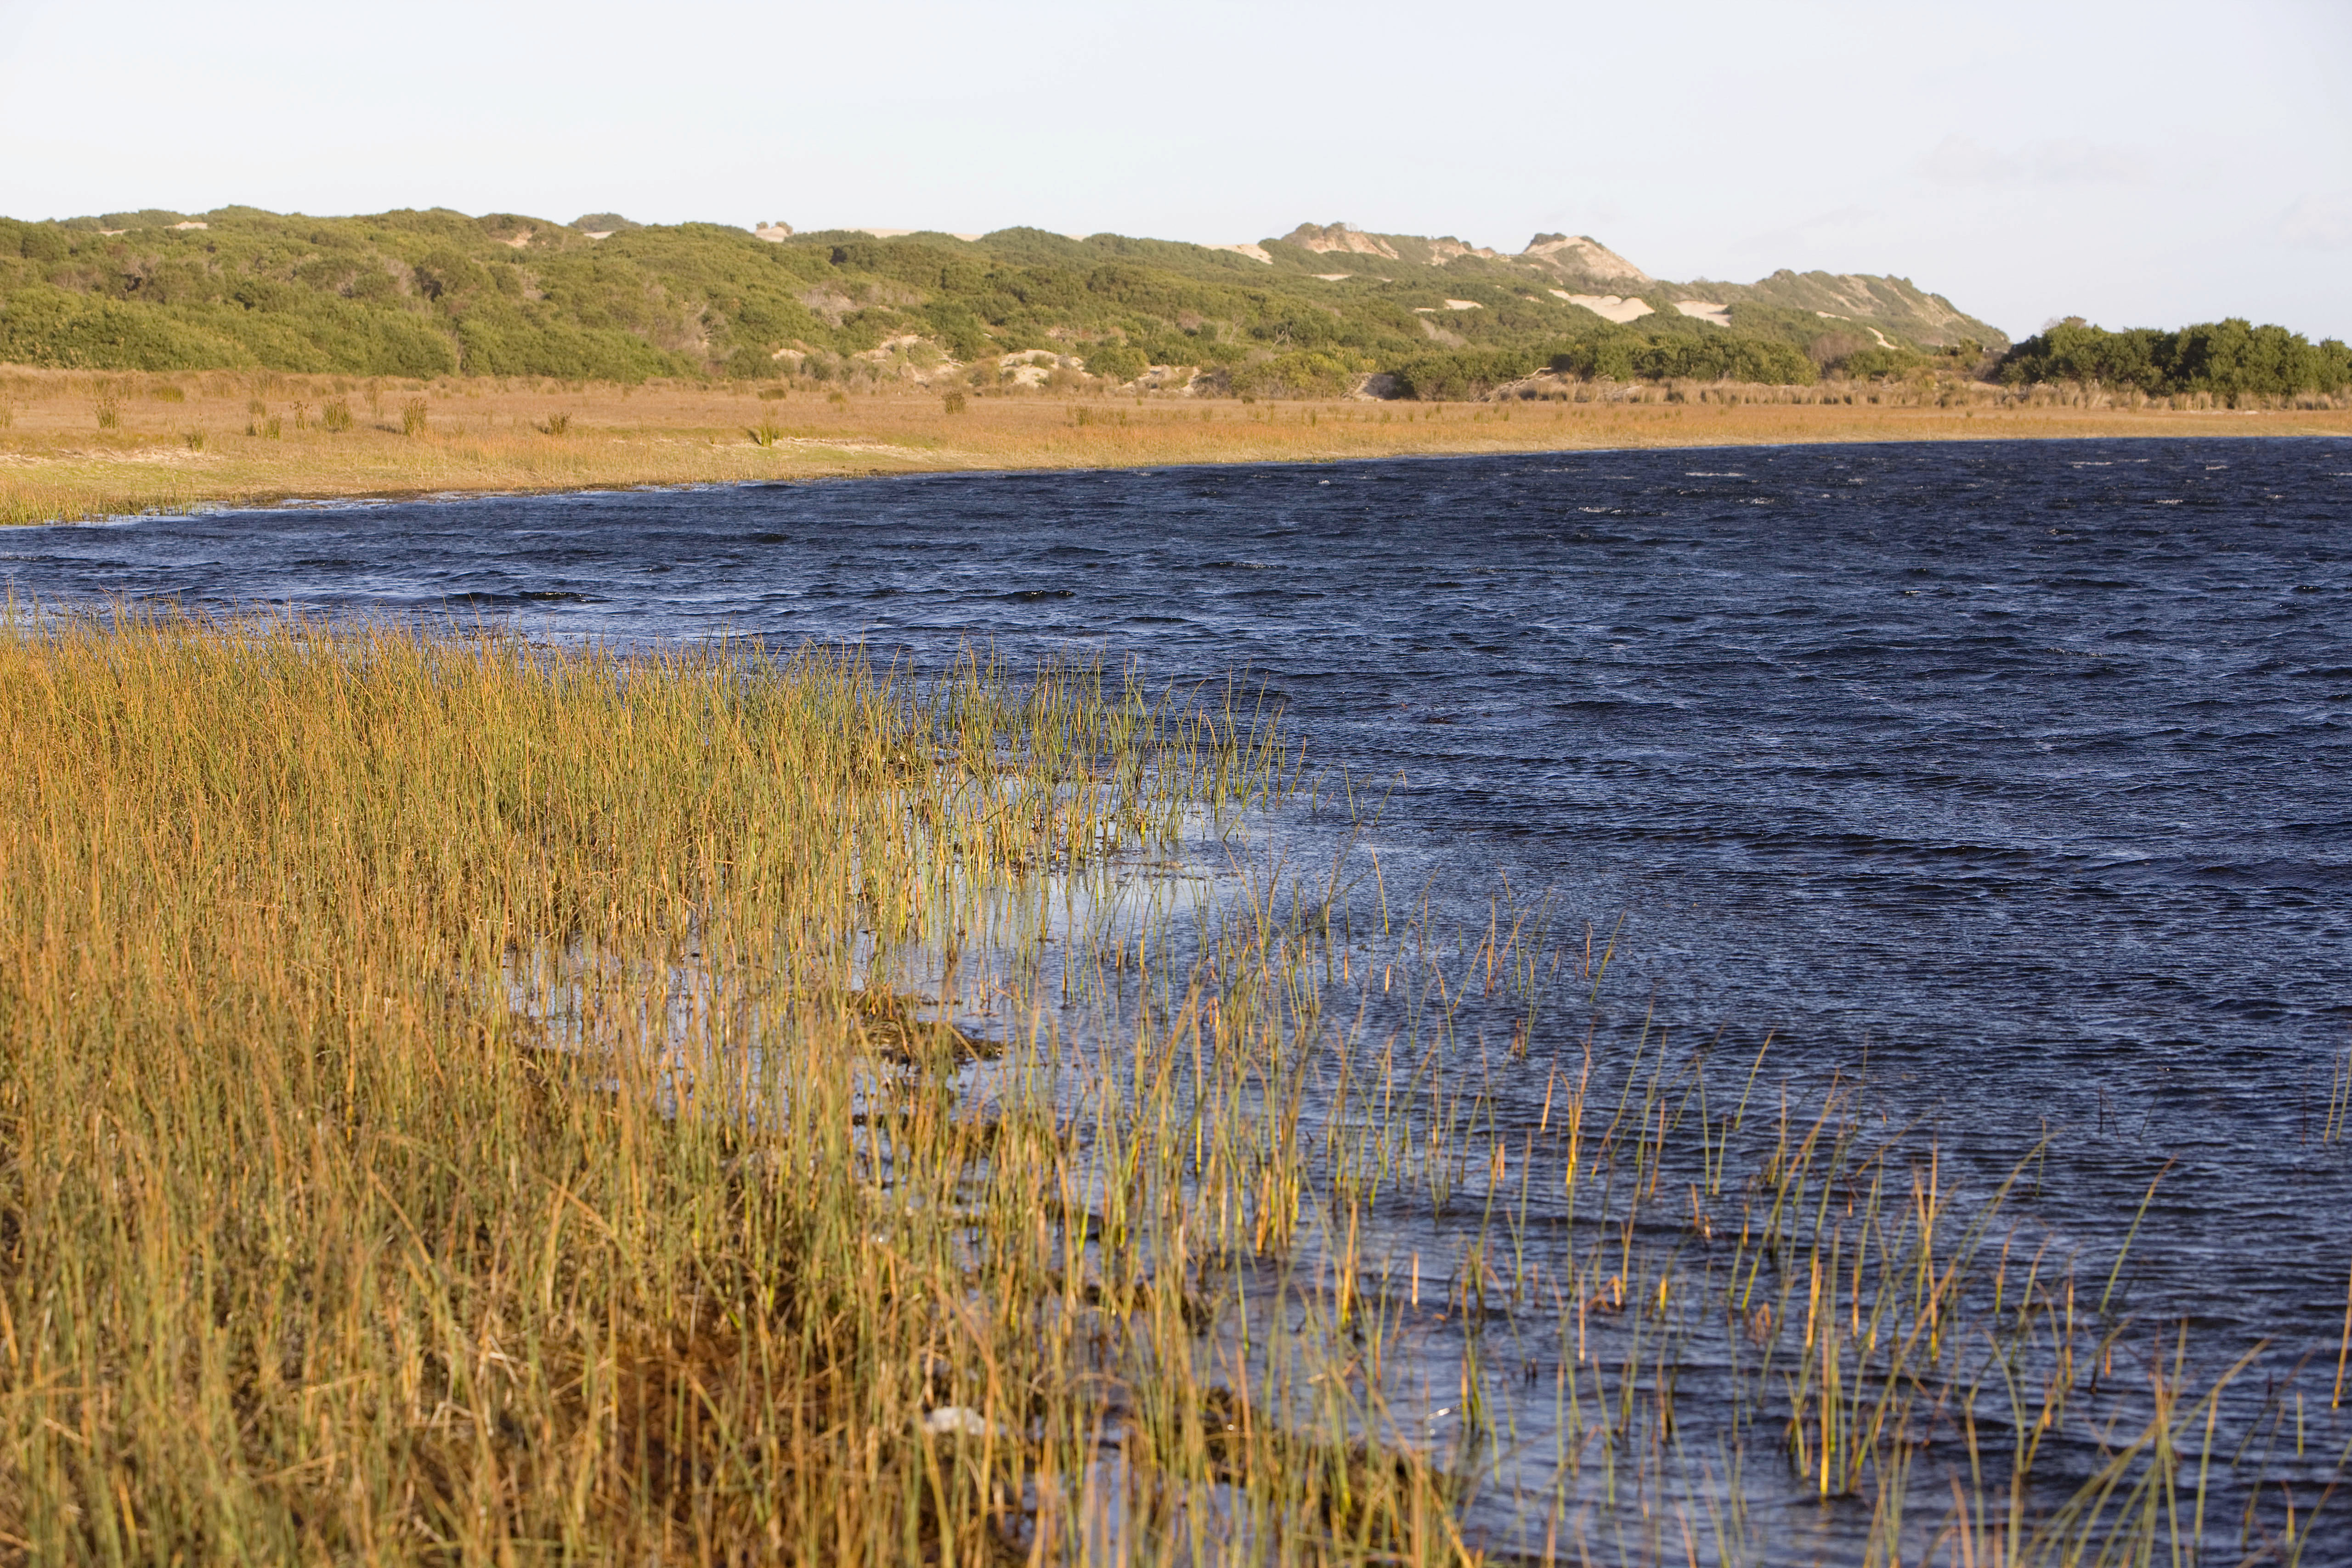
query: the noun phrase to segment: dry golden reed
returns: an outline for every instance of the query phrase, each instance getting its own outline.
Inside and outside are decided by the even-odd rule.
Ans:
[[[320,376],[189,375],[154,380],[183,401],[118,400],[116,426],[96,428],[90,412],[104,380],[71,372],[0,371],[0,521],[69,521],[205,503],[257,504],[283,499],[548,490],[936,471],[1337,460],[1395,456],[1845,441],[2352,433],[2352,409],[2229,411],[2050,392],[1949,391],[1924,399],[1906,388],[1831,384],[1797,389],[1704,384],[1630,388],[1561,386],[1562,400],[1446,405],[1365,401],[1271,403],[1173,395],[942,395],[910,384],[862,393],[786,391],[781,384],[677,383],[636,387],[487,377],[416,384]],[[191,426],[209,437],[199,459],[176,447]],[[565,399],[560,423],[547,409],[551,394]]]
[[[991,914],[971,899],[1152,826],[1153,813],[1236,786],[1250,757],[1227,736],[1075,674],[1013,688],[977,667],[924,694],[847,655],[611,656],[316,626],[61,619],[17,625],[0,646],[0,1543],[37,1562],[718,1557],[888,1563],[969,1551],[1001,1510],[981,1444],[924,1429],[925,1411],[961,1402],[1018,1411],[1036,1369],[992,1362],[950,1209],[980,1131],[959,1122],[946,1084],[971,1041],[919,1019],[876,948],[949,919],[978,934]],[[998,1134],[994,1158],[1066,1159],[1050,1115],[1030,1142]],[[1136,784],[1074,796],[1067,784],[1099,769]]]
[[[1646,1025],[1627,1038],[1549,1021],[1601,995],[1612,947],[1554,942],[1549,910],[1495,905],[1482,931],[1407,918],[1379,873],[1299,877],[1252,858],[1249,833],[1301,805],[1296,755],[1235,688],[1174,697],[1088,668],[1011,674],[979,657],[922,681],[844,651],[544,649],[493,635],[16,612],[0,647],[0,1551],[23,1563],[488,1562],[1468,1563],[1496,1544],[1553,1561],[1780,1562],[1794,1529],[1846,1561],[2002,1564],[2294,1560],[2326,1525],[2344,1434],[2320,1384],[2282,1447],[2288,1377],[2254,1415],[2228,1403],[2260,1349],[2224,1365],[2126,1307],[2136,1218],[2077,1258],[2017,1209],[2019,1184],[1967,1187],[1846,1084],[1808,1100],[1766,1079],[1764,1050],[1725,1069]]]

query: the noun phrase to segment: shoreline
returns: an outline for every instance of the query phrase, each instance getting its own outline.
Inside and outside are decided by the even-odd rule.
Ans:
[[[263,508],[299,501],[377,500],[965,472],[1047,471],[1520,453],[1947,440],[2352,436],[2352,409],[2131,409],[2071,395],[2021,398],[1996,393],[1961,403],[1906,402],[1901,390],[1853,388],[1854,401],[1783,401],[1766,387],[1639,388],[1624,398],[1437,404],[1355,401],[1253,403],[1232,399],[1070,397],[1032,394],[965,397],[959,411],[938,395],[907,389],[861,395],[748,384],[627,387],[514,380],[397,387],[329,377],[119,376],[0,372],[0,524],[34,525],[216,508]]]

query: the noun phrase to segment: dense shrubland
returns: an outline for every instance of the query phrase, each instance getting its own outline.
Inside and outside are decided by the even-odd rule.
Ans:
[[[1618,327],[1554,296],[1507,265],[1471,256],[1445,267],[1387,263],[1384,275],[1332,279],[1301,270],[1328,261],[1287,257],[1280,267],[1202,247],[1100,235],[1082,241],[1032,229],[1004,229],[971,244],[942,235],[810,234],[777,245],[722,226],[641,226],[604,214],[573,226],[519,216],[432,211],[323,220],[230,207],[191,219],[162,211],[39,224],[0,219],[0,362],[94,371],[260,370],[423,378],[451,374],[536,375],[633,383],[667,376],[843,378],[918,340],[933,354],[979,368],[973,384],[987,390],[1004,354],[1045,350],[1089,377],[1122,384],[1154,365],[1200,367],[1213,385],[1249,396],[1330,396],[1380,374],[1402,395],[1474,395],[1546,366],[1606,379],[1727,378],[1797,385],[1844,370],[1853,347],[1809,311],[1735,303],[1729,327],[1681,316],[1662,289],[1654,316]]]
[[[2333,395],[2352,385],[2352,350],[2338,339],[2312,342],[2279,325],[2256,326],[2239,317],[2168,331],[2145,328],[2111,331],[2072,318],[2016,346],[2001,362],[1998,379],[2010,385],[2069,383],[2160,396],[2202,394],[2228,401],[2314,394]]]

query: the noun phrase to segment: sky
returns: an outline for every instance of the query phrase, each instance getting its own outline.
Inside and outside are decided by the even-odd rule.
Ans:
[[[2116,328],[2242,316],[2352,339],[2352,0],[1906,5],[1678,4],[1671,8],[1497,0],[1462,9],[1384,4],[1118,4],[673,0],[669,5],[425,0],[367,6],[248,0],[233,8],[168,0],[0,0],[0,214],[24,218],[237,205],[330,215],[425,205],[554,218],[613,210],[638,221],[986,230],[1016,225],[1222,243],[1276,237],[1309,219],[1519,249],[1536,231],[1590,233],[1661,279],[1750,280],[1780,268],[1898,274],[2017,336],[2069,314]]]

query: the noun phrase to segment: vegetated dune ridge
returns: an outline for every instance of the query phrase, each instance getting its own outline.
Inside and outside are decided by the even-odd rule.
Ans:
[[[28,523],[287,500],[767,481],[926,471],[1151,466],[1649,447],[2126,436],[2352,435],[2352,408],[2228,410],[2194,398],[2159,400],[1936,384],[1892,385],[1599,387],[1544,374],[1519,387],[1535,396],[1475,403],[1239,402],[1039,392],[961,400],[891,386],[866,393],[695,380],[630,386],[533,378],[446,378],[431,383],[226,373],[168,376],[0,371],[0,522]]]
[[[197,216],[159,211],[32,224],[0,219],[0,362],[94,370],[251,369],[376,375],[534,374],[633,382],[661,376],[898,376],[994,385],[1060,368],[1142,390],[1328,396],[1384,375],[1401,390],[1514,380],[1566,350],[1623,359],[1617,379],[1670,374],[1789,383],[1909,368],[1941,353],[1973,361],[2009,346],[2000,331],[1900,279],[1782,273],[1751,285],[1663,283],[1591,237],[1538,234],[1518,255],[1439,239],[1304,224],[1288,237],[1235,248],[1013,227],[981,237],[880,229],[795,234],[787,224],[641,226],[609,212],[562,224],[505,213],[477,218],[446,209],[326,219],[226,207]],[[1636,319],[1586,305],[1605,296],[1641,300]]]

